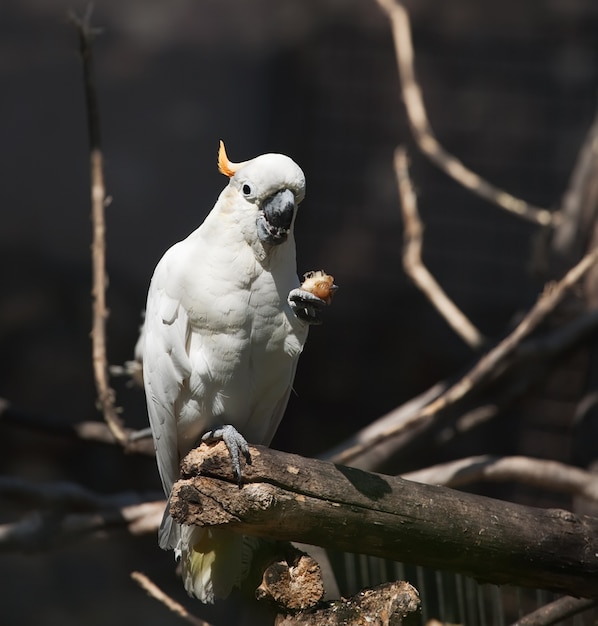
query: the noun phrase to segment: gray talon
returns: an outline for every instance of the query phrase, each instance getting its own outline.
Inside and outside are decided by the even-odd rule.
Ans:
[[[295,288],[289,292],[288,298],[288,302],[296,316],[300,319],[311,324],[321,324],[320,312],[327,306],[326,301],[316,296],[310,292],[299,288]]]
[[[224,441],[230,456],[232,469],[234,475],[240,487],[241,486],[242,474],[240,458],[240,452],[244,456],[247,464],[251,464],[251,457],[248,444],[245,438],[231,425],[223,425],[207,432],[202,437],[202,441],[208,443],[214,441]]]

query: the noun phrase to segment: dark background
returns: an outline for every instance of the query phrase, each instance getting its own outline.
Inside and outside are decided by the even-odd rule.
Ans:
[[[532,245],[539,229],[479,200],[442,175],[413,149],[399,92],[394,50],[387,21],[373,0],[228,0],[219,2],[138,0],[96,1],[93,23],[105,29],[95,46],[107,188],[114,201],[107,210],[109,291],[109,358],[112,364],[131,359],[150,276],[163,251],[201,223],[226,181],[216,170],[217,141],[224,138],[231,160],[240,161],[271,150],[291,155],[305,171],[309,190],[297,221],[298,271],[325,268],[341,288],[323,327],[313,329],[298,368],[294,395],[273,446],[306,455],[317,454],[470,362],[473,356],[405,277],[401,265],[402,227],[392,163],[394,147],[407,143],[425,231],[425,261],[448,293],[485,334],[495,338],[534,301],[543,281],[529,271]],[[97,419],[90,355],[90,213],[85,109],[76,35],[66,18],[67,8],[82,13],[86,5],[60,0],[3,0],[0,11],[0,395],[25,412],[70,421]],[[542,2],[449,0],[410,2],[417,69],[430,119],[440,141],[480,175],[531,202],[548,208],[558,206],[580,146],[595,113],[598,70],[598,5],[591,0],[546,0]],[[0,561],[1,624],[128,624],[134,619],[149,624],[180,623],[129,581],[129,571],[141,568],[180,600],[186,596],[173,575],[171,555],[160,552],[153,537],[131,539],[122,534],[39,553],[3,555]],[[153,460],[2,426],[0,441],[1,473],[38,481],[70,480],[102,492],[160,489]],[[118,401],[131,428],[147,425],[142,394],[116,381]],[[512,452],[515,441],[495,435],[478,441],[475,452]],[[431,451],[418,465],[429,465],[448,453]],[[0,522],[15,520],[15,511],[2,504]]]

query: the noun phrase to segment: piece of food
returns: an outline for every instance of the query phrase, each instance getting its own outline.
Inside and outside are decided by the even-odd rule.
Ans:
[[[325,301],[329,305],[331,302],[335,292],[338,288],[338,286],[334,284],[334,277],[321,270],[316,271],[311,271],[304,274],[304,281],[301,286],[301,289],[309,292]]]

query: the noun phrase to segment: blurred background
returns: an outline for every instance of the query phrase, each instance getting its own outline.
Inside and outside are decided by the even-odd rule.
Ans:
[[[469,364],[474,356],[404,276],[401,263],[402,227],[392,160],[396,145],[407,144],[425,232],[424,260],[446,291],[487,336],[497,338],[535,301],[544,279],[529,270],[538,229],[469,194],[427,162],[413,147],[400,94],[394,50],[387,19],[374,0],[223,0],[219,1],[97,0],[92,23],[104,29],[94,45],[107,189],[113,200],[107,211],[109,361],[117,365],[132,357],[149,279],[162,253],[201,223],[227,181],[216,170],[217,141],[224,139],[230,158],[238,162],[268,151],[287,153],[305,170],[308,191],[297,221],[298,273],[321,268],[334,275],[340,289],[322,327],[314,328],[299,365],[294,394],[273,447],[305,455],[318,455],[368,423]],[[86,115],[76,33],[67,20],[67,9],[83,14],[86,4],[69,0],[3,0],[0,13],[0,396],[25,413],[70,422],[97,419],[90,353],[91,236]],[[547,0],[530,4],[509,0],[406,1],[411,14],[418,75],[432,125],[440,141],[477,173],[527,201],[549,208],[559,206],[581,144],[595,115],[598,78],[598,5],[591,0]],[[2,624],[129,624],[134,618],[148,625],[181,623],[139,590],[128,573],[140,568],[181,601],[186,596],[173,574],[172,556],[159,550],[153,537],[129,538],[124,533],[28,554],[4,554],[0,559]],[[160,490],[153,459],[124,455],[118,450],[2,425],[0,441],[1,473],[35,481],[73,481],[102,493]],[[514,453],[522,450],[504,424],[476,434],[475,453]],[[147,421],[142,394],[117,379],[115,383],[127,426],[143,428]],[[432,450],[417,459],[419,467],[452,457],[457,451]],[[0,523],[15,519],[15,509],[0,502]],[[396,472],[415,468],[413,460],[397,461]],[[543,433],[553,448],[562,432]]]

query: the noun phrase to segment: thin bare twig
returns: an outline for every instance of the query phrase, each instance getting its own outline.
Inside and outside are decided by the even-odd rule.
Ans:
[[[436,165],[448,175],[466,188],[488,201],[518,216],[541,225],[549,225],[554,223],[556,214],[520,199],[493,185],[469,169],[458,159],[446,150],[437,140],[428,119],[420,87],[415,76],[414,63],[414,54],[409,16],[403,4],[397,0],[376,0],[390,18],[394,40],[402,93],[408,117],[416,143],[422,152]]]
[[[127,442],[127,437],[115,405],[115,393],[109,383],[106,349],[106,321],[108,317],[106,302],[107,280],[105,266],[105,219],[104,210],[107,203],[104,180],[103,161],[100,137],[100,126],[98,102],[93,66],[92,42],[98,31],[90,26],[91,6],[90,4],[82,19],[71,13],[70,18],[77,29],[83,66],[83,73],[88,121],[88,132],[90,144],[90,170],[93,235],[92,250],[93,282],[92,295],[93,299],[92,355],[94,374],[98,399],[105,420],[115,438],[124,446]]]
[[[64,510],[73,510],[82,511],[121,508],[128,506],[147,503],[149,501],[161,500],[162,505],[165,506],[161,493],[141,494],[137,492],[123,492],[115,494],[101,494],[86,488],[78,484],[66,481],[39,483],[26,480],[18,477],[0,476],[0,495],[16,501],[35,504],[41,507],[52,507]]]
[[[80,537],[113,529],[125,529],[133,535],[155,533],[161,522],[165,505],[162,494],[149,494],[145,496],[132,492],[107,495],[99,494],[75,484],[66,482],[39,484],[12,477],[0,477],[0,494],[4,500],[10,500],[25,506],[32,505],[39,509],[17,521],[0,525],[0,552],[44,550],[52,546],[72,541]]]
[[[404,224],[404,240],[403,265],[406,272],[417,286],[426,296],[455,332],[473,349],[479,349],[486,340],[480,332],[447,295],[424,264],[422,260],[423,226],[419,217],[415,193],[409,176],[408,161],[406,151],[403,147],[399,147],[395,153],[394,165],[396,174]]]
[[[453,438],[500,414],[528,389],[556,356],[594,334],[598,329],[598,312],[593,311],[579,315],[564,327],[553,329],[540,335],[528,338],[517,347],[516,354],[504,364],[494,376],[509,376],[511,372],[519,372],[504,391],[500,392],[489,401],[466,409],[451,425],[447,425],[437,434],[437,441],[444,445]],[[425,406],[440,396],[449,388],[449,384],[445,381],[435,385],[423,393],[376,420],[319,456],[325,460],[334,460],[347,449],[371,440],[393,428],[400,430]],[[403,437],[391,437],[363,450],[352,462],[354,466],[373,471],[381,466],[398,451],[404,448],[407,442],[416,436],[418,429],[414,428],[408,431],[406,427],[402,433]],[[420,430],[432,425],[434,420],[418,422]],[[525,377],[520,374],[522,366],[526,373]],[[544,364],[539,369],[533,364]]]
[[[422,408],[443,394],[448,387],[448,382],[442,381],[422,393],[377,419],[335,446],[317,457],[323,460],[332,461],[342,457],[347,450],[353,450],[359,448],[360,452],[352,457],[352,463],[361,468],[371,470],[378,468],[395,453],[395,441],[391,439],[385,440],[379,438],[390,429],[399,427],[404,423],[409,423],[413,417],[418,414]],[[371,446],[362,448],[362,444],[373,440],[377,442]]]
[[[454,488],[480,481],[502,482],[511,481],[580,496],[598,502],[598,475],[584,470],[555,461],[518,456],[499,457],[488,455],[481,455],[463,458],[458,460],[403,474],[403,478],[421,483],[441,485]]]
[[[126,507],[100,510],[94,512],[76,513],[63,513],[57,510],[35,511],[17,521],[0,525],[0,552],[22,552],[43,551],[54,546],[72,542],[82,537],[88,537],[97,533],[105,533],[109,530],[125,529],[132,535],[155,534],[160,526],[166,502],[162,500],[131,505]]]
[[[478,361],[469,372],[434,400],[399,423],[392,425],[385,431],[377,433],[368,439],[361,438],[355,445],[347,447],[333,456],[331,460],[340,463],[349,463],[356,457],[383,441],[417,425],[424,420],[428,420],[442,410],[460,400],[488,378],[508,361],[520,345],[523,339],[538,327],[559,305],[570,290],[598,260],[598,247],[589,253],[558,282],[548,286],[535,305],[512,332]]]
[[[598,260],[598,248],[585,255],[581,261],[577,264],[558,282],[547,286],[535,305],[512,332],[481,359],[468,374],[442,396],[423,409],[422,413],[429,415],[433,414],[448,404],[453,403],[462,397],[483,380],[502,362],[512,355],[519,346],[522,340],[540,325],[556,308],[563,300],[570,290]]]
[[[51,435],[73,438],[82,441],[111,445],[120,444],[105,421],[93,421],[71,422],[56,416],[32,413],[13,406],[9,401],[0,397],[0,421],[13,426]],[[127,438],[126,452],[155,456],[155,451],[150,429],[136,430],[125,428],[124,432]]]
[[[144,574],[135,570],[130,574],[132,579],[136,581],[149,595],[163,604],[170,610],[194,626],[211,626],[208,622],[196,617],[188,612],[186,608],[169,596]]]
[[[529,614],[519,619],[513,626],[550,626],[565,621],[565,620],[591,608],[598,606],[598,599],[580,598],[569,596],[565,596],[543,606]]]

